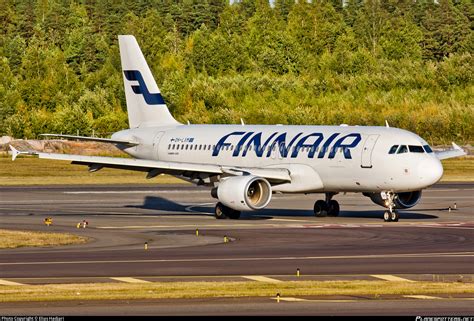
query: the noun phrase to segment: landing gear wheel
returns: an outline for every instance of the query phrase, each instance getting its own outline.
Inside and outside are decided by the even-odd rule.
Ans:
[[[228,215],[229,218],[232,219],[239,219],[241,214],[241,212],[236,210],[230,209],[229,207],[230,213]]]
[[[226,218],[235,219],[239,219],[240,217],[241,212],[228,207],[219,202],[218,202],[215,207],[215,218],[218,219],[228,219]]]
[[[228,211],[227,210],[228,208],[222,204],[223,203],[218,202],[215,207],[215,218],[218,219],[225,219],[229,216],[226,215]]]
[[[399,214],[396,212],[394,211],[390,213],[390,220],[394,222],[398,222],[399,218]]]
[[[340,211],[340,207],[337,201],[333,200],[330,200],[328,204],[327,213],[328,216],[332,216],[334,217],[338,216]]]
[[[321,200],[319,200],[315,202],[314,209],[314,213],[316,217],[323,217],[327,216],[328,212],[328,207],[325,201]]]
[[[390,222],[391,220],[391,213],[389,211],[385,211],[383,217],[385,222]]]

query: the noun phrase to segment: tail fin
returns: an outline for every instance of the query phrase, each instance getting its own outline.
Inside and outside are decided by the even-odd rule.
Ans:
[[[134,36],[130,35],[118,35],[124,83],[128,116],[130,128],[159,126],[179,124],[170,113],[167,107],[145,59]]]

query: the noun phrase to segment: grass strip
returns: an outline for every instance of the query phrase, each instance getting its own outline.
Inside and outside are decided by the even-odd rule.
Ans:
[[[0,249],[3,248],[34,247],[55,246],[63,245],[82,244],[87,242],[89,238],[73,235],[74,234],[64,233],[41,232],[8,230],[0,229]]]
[[[444,174],[441,181],[474,181],[474,157],[463,157],[459,158],[443,160],[442,162],[444,169]]]
[[[142,284],[114,283],[64,284],[5,286],[0,286],[0,302],[39,301],[92,300],[118,300],[141,299],[173,299],[227,297],[272,297],[279,293],[282,297],[343,295],[350,296],[372,296],[377,299],[380,295],[415,295],[458,294],[474,293],[474,284],[454,282],[418,282],[414,283],[406,282],[376,281],[287,281],[279,283],[271,283],[247,281],[243,282],[157,282]]]

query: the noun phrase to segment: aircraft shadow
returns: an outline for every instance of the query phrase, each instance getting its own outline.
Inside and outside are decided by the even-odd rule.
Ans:
[[[125,208],[137,208],[142,209],[163,211],[170,212],[178,212],[182,215],[207,216],[213,216],[214,211],[214,207],[209,207],[193,206],[192,210],[188,210],[189,206],[186,206],[176,202],[161,197],[155,196],[146,196],[142,205],[126,205]],[[154,213],[151,215],[168,215],[161,213]]]
[[[142,205],[126,205],[127,208],[135,208],[159,211],[172,212],[176,212],[172,215],[193,216],[214,216],[214,205],[207,205],[187,206],[159,196],[146,196]],[[271,219],[275,217],[286,217],[290,216],[299,217],[314,217],[313,210],[291,209],[279,209],[267,208],[256,212],[242,212],[240,220],[264,220]],[[382,219],[384,209],[379,210],[363,211],[341,211],[339,217],[350,218],[375,218]],[[435,219],[439,216],[429,214],[425,214],[417,212],[411,212],[411,210],[400,211],[400,218],[420,220],[425,219]],[[150,213],[150,215],[170,215],[166,213]],[[421,210],[424,211],[432,211],[430,210]],[[438,211],[441,209],[435,209]]]
[[[275,216],[293,216],[300,217],[304,216],[309,217],[315,216],[311,210],[305,210],[283,209],[265,209],[249,215],[261,215],[268,216],[268,218]],[[381,210],[361,211],[341,211],[338,217],[351,218],[374,218],[383,219],[383,214],[384,210],[382,208]],[[435,219],[439,216],[428,214],[400,211],[400,218],[409,219]]]

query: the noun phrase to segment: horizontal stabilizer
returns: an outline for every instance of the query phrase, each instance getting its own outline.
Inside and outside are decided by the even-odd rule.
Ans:
[[[129,141],[126,141],[114,139],[100,138],[95,137],[79,136],[70,135],[56,134],[42,134],[39,136],[52,137],[57,137],[62,138],[79,140],[86,141],[92,141],[105,143],[118,144],[131,146],[135,146],[139,144],[138,143]]]
[[[452,143],[453,148],[448,150],[440,151],[436,151],[435,154],[436,155],[438,159],[442,160],[445,159],[458,157],[467,155],[467,154],[463,149],[453,142]]]

